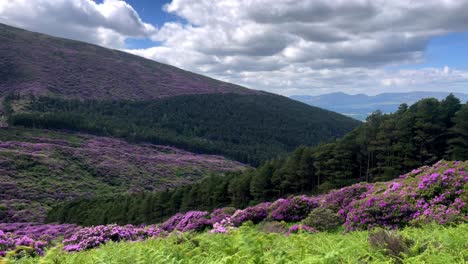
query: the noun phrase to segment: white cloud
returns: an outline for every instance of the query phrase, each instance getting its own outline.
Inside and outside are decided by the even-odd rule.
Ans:
[[[0,2],[0,21],[51,34],[83,40],[111,47],[122,47],[126,37],[145,37],[160,42],[160,46],[144,49],[126,50],[135,54],[252,88],[265,90],[286,95],[299,94],[314,94],[337,91],[375,93],[387,91],[428,90],[451,90],[455,92],[467,91],[468,73],[451,67],[417,69],[413,70],[393,70],[405,65],[424,62],[425,49],[432,37],[468,30],[468,0],[427,0],[423,1],[399,0],[186,0],[175,0],[164,6],[164,10],[181,18],[181,22],[167,22],[159,30],[142,21],[134,9],[123,1],[107,0],[100,4],[87,0],[9,0]]]
[[[31,30],[57,36],[81,40],[102,45],[108,47],[119,48],[123,47],[126,37],[148,37],[156,32],[155,27],[142,21],[135,10],[128,4],[124,1],[112,0],[105,0],[99,4],[90,0],[4,0],[0,2],[0,22],[25,28]]]
[[[465,13],[468,8],[468,1],[435,0],[419,1],[397,0],[393,1],[379,0],[282,0],[278,1],[258,0],[174,0],[164,9],[184,19],[187,23],[166,23],[153,38],[163,43],[161,47],[135,51],[130,51],[145,57],[163,61],[184,68],[257,89],[262,89],[286,95],[297,94],[312,94],[337,91],[376,93],[386,91],[425,90],[441,90],[452,89],[459,92],[465,89],[461,84],[468,82],[464,72],[445,69],[424,69],[408,71],[386,70],[387,66],[397,66],[424,62],[425,50],[432,37],[468,29],[468,17]]]

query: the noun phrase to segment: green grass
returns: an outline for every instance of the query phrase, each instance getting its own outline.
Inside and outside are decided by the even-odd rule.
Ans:
[[[446,227],[434,225],[430,225],[423,228],[408,228],[396,232],[404,237],[411,239],[413,243],[406,254],[399,259],[388,256],[385,251],[371,247],[368,240],[369,232],[365,231],[342,234],[341,232],[310,234],[295,234],[288,236],[281,234],[259,232],[255,226],[244,226],[228,235],[204,233],[196,234],[175,234],[163,239],[153,239],[141,242],[125,243],[109,243],[97,249],[78,253],[63,253],[59,247],[49,250],[44,258],[24,258],[12,263],[151,263],[296,263],[442,263],[468,263],[468,223],[454,227]]]

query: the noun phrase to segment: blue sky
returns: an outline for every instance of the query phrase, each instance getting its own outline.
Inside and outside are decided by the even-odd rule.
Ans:
[[[319,94],[340,91],[354,94],[358,93],[375,94],[384,92],[435,91],[468,92],[468,32],[468,0],[447,1],[443,0],[412,1],[408,0],[300,0],[163,0],[12,0],[0,2],[0,22],[56,36],[80,40],[124,51],[219,79],[258,89],[285,95]]]

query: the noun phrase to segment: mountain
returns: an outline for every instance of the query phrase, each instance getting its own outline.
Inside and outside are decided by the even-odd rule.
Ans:
[[[310,106],[285,97],[249,89],[216,80],[126,53],[81,42],[62,39],[1,25],[0,30],[0,95],[4,98],[3,119],[8,120],[10,125],[51,129],[63,129],[121,138],[133,141],[169,145],[200,153],[219,154],[253,165],[258,165],[263,161],[290,152],[300,145],[316,145],[342,136],[361,123],[337,113]]]
[[[131,144],[121,140],[84,134],[77,134],[31,129],[5,129],[0,129],[0,222],[31,221],[41,220],[45,215],[46,209],[57,202],[77,198],[87,198],[122,193],[135,193],[143,191],[159,191],[194,182],[210,173],[221,174],[230,171],[244,170],[245,165],[218,156],[208,155],[199,155],[171,147],[148,144]]]
[[[330,110],[361,120],[365,120],[368,115],[377,110],[380,110],[385,113],[395,112],[398,108],[400,104],[405,103],[410,105],[424,98],[431,98],[442,99],[449,95],[449,92],[418,92],[396,93],[384,93],[373,96],[369,96],[364,94],[360,94],[352,95],[340,92],[315,96],[299,95],[291,96],[291,98],[310,105]],[[468,101],[468,94],[458,93],[453,94],[463,102]]]
[[[0,96],[13,92],[24,94],[59,96],[65,98],[110,100],[108,99],[145,100],[177,95],[192,94],[221,93],[257,94],[262,92],[252,90],[179,69],[175,67],[150,60],[127,53],[77,41],[53,37],[0,24]]]

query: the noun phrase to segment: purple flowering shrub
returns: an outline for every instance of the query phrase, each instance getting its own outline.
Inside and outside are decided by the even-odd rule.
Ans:
[[[14,250],[19,250],[14,254],[28,255],[32,256],[39,255],[43,255],[47,242],[41,241],[37,241],[25,235],[19,235],[9,232],[5,233],[0,229],[0,257],[6,256],[7,252]]]
[[[206,217],[209,213],[205,211],[190,211],[186,213],[185,214],[182,219],[178,222],[175,228],[175,229],[183,232],[192,231],[201,231],[210,226],[210,221]]]
[[[376,183],[367,191],[353,201],[341,211],[346,217],[345,228],[349,231],[360,229],[367,229],[377,226],[381,226],[393,228],[404,226],[409,224],[416,225],[422,223],[435,222],[439,224],[459,223],[467,220],[467,206],[468,174],[466,170],[467,162],[454,162],[440,161],[431,167],[425,166],[408,173],[393,181],[386,183]]]
[[[236,211],[237,210],[233,207],[225,207],[223,208],[219,208],[212,211],[209,216],[209,220],[212,225],[221,221],[224,219],[225,219],[232,216]]]
[[[413,204],[407,202],[405,198],[399,194],[391,193],[383,194],[370,195],[364,199],[356,200],[350,204],[350,208],[346,217],[345,228],[350,231],[358,229],[366,229],[378,226],[385,226],[395,228],[408,224],[416,210]]]
[[[210,220],[208,219],[209,213],[205,211],[189,211],[184,214],[178,213],[170,218],[161,225],[161,229],[166,231],[171,232],[175,230],[186,232],[187,231],[201,231],[208,227],[212,225]]]
[[[232,230],[235,229],[234,225],[232,222],[230,217],[228,217],[218,222],[214,223],[213,225],[213,229],[209,231],[211,232],[209,233],[227,233]]]
[[[271,204],[270,211],[269,220],[277,221],[281,221],[294,222],[299,221],[305,218],[310,212],[314,208],[318,207],[318,200],[313,198],[304,195],[298,196],[290,197],[286,199],[280,199]]]
[[[344,219],[346,218],[347,211],[349,204],[353,201],[358,197],[367,192],[371,187],[372,189],[372,184],[366,183],[359,183],[353,185],[336,190],[333,190],[327,194],[323,196],[323,197],[320,201],[322,208],[329,209],[337,213]]]
[[[446,164],[441,164],[436,168],[441,167],[438,171],[425,174],[421,179],[416,189],[414,197],[417,202],[416,205],[418,211],[414,216],[414,223],[425,223],[434,221],[440,224],[462,222],[467,220],[468,206],[467,208],[468,197],[467,193],[468,187],[468,175],[467,171],[456,168],[447,168]]]
[[[250,221],[251,221],[255,224],[260,222],[267,218],[269,211],[269,210],[271,203],[267,202],[265,203],[261,203],[255,206],[246,208],[242,210],[238,210],[232,215],[231,220],[234,224],[236,226],[238,226],[245,222]]]
[[[181,220],[183,219],[184,215],[185,214],[179,213],[178,213],[171,217],[163,223],[161,224],[161,228],[166,231],[169,232],[173,231]]]
[[[152,237],[162,236],[165,232],[159,228],[151,227],[148,228],[136,227],[132,225],[120,226],[113,224],[111,225],[90,227],[86,227],[81,229],[69,238],[63,241],[64,246],[64,250],[69,252],[78,251],[94,248],[109,241],[119,242],[120,241],[137,241]]]
[[[73,224],[49,224],[27,223],[0,223],[0,230],[6,233],[8,232],[13,233],[20,236],[27,236],[35,240],[39,240],[49,242],[58,238],[63,237],[67,238],[76,232],[81,228]]]

